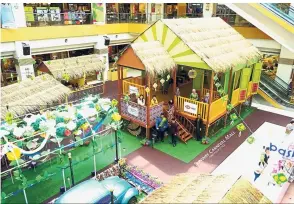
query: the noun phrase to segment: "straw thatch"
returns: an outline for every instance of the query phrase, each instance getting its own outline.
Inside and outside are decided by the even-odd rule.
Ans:
[[[39,76],[35,77],[33,80],[29,79],[7,86],[1,88],[1,118],[4,118],[7,112],[7,108],[4,106],[9,105],[9,111],[15,116],[19,116],[38,109],[42,108],[46,105],[52,104],[52,102],[56,102],[65,98],[66,94],[70,93],[70,89],[66,87],[56,80],[50,75],[46,74]]]
[[[142,203],[221,203],[232,203],[239,200],[244,203],[259,203],[263,202],[268,203],[272,203],[264,196],[248,182],[243,179],[238,180],[240,177],[225,175],[218,175],[218,176],[203,174],[199,175],[195,174],[179,174],[169,183],[156,190],[143,200]],[[241,193],[247,189],[254,197],[248,198],[248,193]]]
[[[190,19],[164,19],[163,22],[199,56],[216,72],[223,72],[231,68],[244,68],[248,64],[252,64],[260,60],[261,56],[260,52],[247,40],[234,29],[220,18],[194,18]]]
[[[105,68],[107,59],[103,60],[100,55],[94,54],[92,55],[88,55],[77,57],[68,58],[49,61],[45,61],[44,63],[47,67],[56,80],[61,80],[63,75],[64,74],[68,74],[71,80],[72,79],[76,79],[81,78],[85,75],[83,74],[90,75],[94,75],[96,71],[103,71]]]
[[[136,43],[131,44],[131,46],[137,56],[145,66],[145,70],[150,74],[154,76],[158,74],[160,75],[171,71],[176,65],[172,58],[161,44],[159,41],[154,41],[150,42]]]

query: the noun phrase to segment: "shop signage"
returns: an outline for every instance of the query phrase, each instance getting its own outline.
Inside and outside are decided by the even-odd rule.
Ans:
[[[197,114],[197,112],[198,106],[195,104],[187,102],[184,102],[184,111],[192,114]]]
[[[135,93],[133,94],[139,95],[139,91],[137,87],[133,86],[129,86],[129,93],[131,94]]]
[[[106,4],[104,3],[92,3],[92,10],[93,24],[105,24],[105,23],[106,9],[105,11]]]
[[[139,109],[135,107],[133,107],[129,105],[128,108],[128,113],[134,116],[138,117],[139,115]]]
[[[24,65],[26,66],[21,66],[20,68],[21,80],[24,80],[30,78],[34,76],[34,70],[33,65]]]

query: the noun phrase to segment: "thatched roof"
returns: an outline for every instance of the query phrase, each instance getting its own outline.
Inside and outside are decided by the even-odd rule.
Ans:
[[[147,72],[152,75],[162,74],[168,72],[170,72],[176,65],[172,58],[161,44],[159,41],[154,41],[150,42],[135,43],[131,44],[131,46],[134,51],[136,55],[141,61],[144,65]]]
[[[259,202],[272,203],[266,198],[256,189],[248,182],[244,183],[244,179],[238,180],[239,178],[234,176],[224,175],[218,175],[218,176],[203,174],[199,175],[195,174],[180,174],[175,177],[170,183],[166,184],[153,192],[141,202],[143,203],[217,203],[225,201],[228,203],[239,200],[244,202],[259,203]],[[245,189],[249,189],[249,192],[253,194],[255,198],[248,198],[247,193],[240,193],[247,190]],[[231,189],[233,189],[234,194],[231,194]],[[234,195],[234,199],[230,198]]]
[[[261,59],[261,55],[257,49],[253,45],[234,29],[220,18],[201,18],[169,19],[163,19],[162,22],[170,29],[201,58],[216,72],[223,72],[231,68],[244,68],[247,64],[251,64],[256,62]]]
[[[56,80],[50,75],[45,74],[40,76],[35,77],[33,80],[29,79],[7,86],[1,88],[1,118],[5,117],[7,110],[6,105],[10,106],[9,107],[9,111],[15,116],[19,116],[27,113],[44,107],[44,105],[51,104],[52,102],[56,102],[60,99],[64,99],[66,95],[71,92],[69,88],[66,87]]]
[[[92,54],[94,55],[88,55],[76,57],[61,59],[54,60],[48,61],[44,61],[44,63],[54,77],[55,79],[60,80],[62,79],[63,74],[67,73],[70,77],[70,79],[76,79],[81,78],[85,75],[83,74],[89,75],[93,75],[97,71],[101,71],[105,69],[106,61],[100,56],[96,54]]]

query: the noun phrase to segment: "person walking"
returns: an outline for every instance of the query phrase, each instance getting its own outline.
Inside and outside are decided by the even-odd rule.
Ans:
[[[171,139],[173,147],[177,146],[176,145],[176,138],[178,134],[178,126],[177,126],[175,118],[172,118],[170,125],[170,131]]]
[[[156,120],[156,128],[158,132],[158,136],[162,143],[163,141],[164,143],[164,134],[168,127],[168,122],[163,113],[161,113],[160,118],[159,116]]]
[[[284,143],[284,142],[289,140],[289,136],[290,136],[294,129],[294,119],[292,119],[289,124],[287,124],[284,138],[282,139],[282,143]]]
[[[202,134],[203,125],[203,121],[200,114],[198,114],[194,124],[196,128],[194,137],[197,141],[201,141],[202,137],[202,136],[201,132]]]

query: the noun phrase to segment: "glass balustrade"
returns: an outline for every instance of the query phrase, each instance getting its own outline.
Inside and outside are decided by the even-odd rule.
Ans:
[[[289,23],[293,25],[294,25],[294,7],[289,3],[261,3],[261,5],[262,5],[277,15],[282,18]]]

